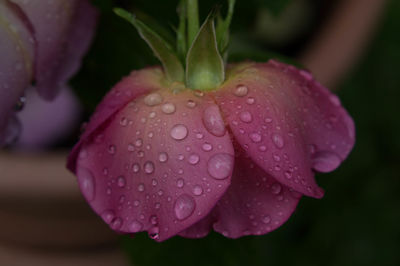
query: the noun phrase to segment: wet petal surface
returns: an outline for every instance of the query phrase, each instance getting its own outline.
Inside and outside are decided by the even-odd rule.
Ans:
[[[180,235],[193,238],[203,237],[209,232],[211,228],[227,237],[236,238],[247,235],[260,235],[268,233],[280,227],[291,215],[295,209],[302,194],[296,192],[281,184],[275,179],[269,175],[242,152],[237,149],[235,151],[236,155],[234,173],[232,177],[232,183],[228,190],[208,217],[184,231]]]
[[[162,241],[176,234],[200,220],[208,214],[229,186],[234,165],[234,155],[232,143],[227,133],[214,135],[202,118],[208,108],[217,108],[212,99],[205,96],[200,97],[189,91],[174,95],[166,90],[162,90],[143,95],[127,104],[99,129],[95,130],[91,137],[83,143],[76,158],[76,170],[81,190],[92,207],[114,230],[127,233],[147,231],[152,238],[158,241]],[[213,113],[218,120],[218,113]]]
[[[324,172],[332,171],[346,158],[354,144],[354,125],[350,117],[341,105],[337,97],[312,79],[310,73],[271,60],[268,64],[245,64],[237,66],[221,89],[216,92],[216,99],[236,139],[258,165],[280,182],[306,195],[319,198],[323,196],[323,191],[315,183],[313,170]]]

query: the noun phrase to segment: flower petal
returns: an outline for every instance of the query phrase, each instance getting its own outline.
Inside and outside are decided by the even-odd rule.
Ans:
[[[127,105],[97,131],[96,136],[84,142],[76,163],[76,171],[81,190],[95,211],[115,230],[125,233],[134,233],[146,230],[152,238],[158,241],[163,241],[190,226],[208,214],[222,196],[229,185],[234,163],[234,155],[232,143],[227,132],[222,137],[211,134],[202,122],[206,110],[217,108],[211,97],[198,97],[189,91],[173,94],[164,89],[138,98]],[[218,118],[219,110],[217,114],[213,113],[211,117]]]
[[[159,85],[163,78],[163,74],[160,68],[154,67],[138,71],[134,71],[128,76],[124,78],[106,95],[101,103],[97,107],[89,122],[80,138],[80,140],[74,147],[69,156],[67,166],[71,171],[75,172],[75,168],[76,158],[83,143],[90,140],[94,132],[104,124],[117,112],[124,108],[127,103],[140,96],[153,90],[159,89]]]
[[[20,19],[18,12],[10,5],[5,1],[0,1],[0,89],[0,146],[7,136],[3,136],[9,120],[14,121],[10,117],[14,111],[13,109],[18,100],[22,95],[31,80],[33,69],[32,65],[34,50],[33,41],[31,33],[24,23]]]
[[[270,232],[281,226],[291,215],[294,211],[301,196],[301,194],[281,184],[259,167],[242,151],[235,149],[236,155],[234,173],[232,177],[232,184],[216,206],[210,215],[198,223],[181,233],[180,235],[187,237],[202,237],[206,235],[211,228],[227,237],[236,238],[246,235],[262,235]]]
[[[313,169],[322,172],[332,171],[346,158],[354,144],[354,125],[350,117],[341,105],[337,97],[312,79],[309,73],[275,61],[271,61],[266,64],[242,64],[233,69],[229,78],[220,90],[216,92],[216,99],[236,139],[249,154],[255,162],[269,174],[283,184],[306,195],[319,198],[323,196],[323,192],[315,182]]]
[[[88,49],[90,43],[93,37],[97,18],[97,12],[88,0],[71,0],[38,1],[10,0],[19,6],[26,15],[34,28],[35,38],[37,42],[36,59],[36,74],[37,88],[41,96],[50,100],[56,96],[62,84],[66,82],[77,70],[80,64],[80,60]]]

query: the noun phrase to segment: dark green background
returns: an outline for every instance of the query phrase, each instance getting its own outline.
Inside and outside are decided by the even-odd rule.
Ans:
[[[357,127],[357,141],[354,151],[338,170],[331,174],[317,175],[318,182],[326,191],[326,196],[321,201],[303,197],[296,212],[286,224],[276,231],[262,237],[244,237],[238,240],[231,240],[214,233],[202,240],[190,240],[177,237],[160,244],[148,239],[145,234],[139,234],[135,238],[123,237],[122,244],[136,265],[326,265],[400,265],[400,85],[400,0],[390,0],[375,37],[363,58],[340,86],[340,98],[354,119]],[[135,69],[156,63],[149,50],[130,25],[112,14],[111,8],[116,5],[128,8],[134,7],[137,13],[147,13],[168,26],[168,22],[176,25],[175,9],[177,1],[161,0],[142,0],[128,1],[94,0],[103,13],[93,47],[85,59],[84,66],[71,83],[85,105],[88,116],[104,94],[124,75]],[[253,31],[254,15],[261,6],[270,8],[277,17],[290,1],[238,0],[232,31],[234,39],[240,45],[233,45],[234,50],[231,58],[236,60],[246,57],[261,61],[280,54],[279,58],[294,58],[304,44],[318,28],[319,24],[335,1],[307,1],[312,3],[310,22],[302,28],[303,34],[278,46],[261,38]],[[203,18],[209,9],[219,1],[201,0]]]

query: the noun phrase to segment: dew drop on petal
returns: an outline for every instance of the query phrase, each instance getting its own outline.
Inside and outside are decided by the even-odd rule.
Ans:
[[[208,151],[207,152],[212,150],[213,148],[211,144],[209,143],[204,143],[202,146],[202,148],[204,151]]]
[[[164,104],[163,104],[161,108],[163,112],[163,113],[168,114],[173,114],[175,112],[176,108],[174,104],[172,103],[166,103]]]
[[[107,210],[102,213],[101,214],[102,219],[108,224],[110,224],[115,217],[115,213],[111,210]]]
[[[248,88],[246,86],[242,85],[238,85],[234,90],[234,94],[239,97],[243,97],[247,95],[248,93]]]
[[[194,186],[193,190],[193,194],[197,196],[199,196],[203,194],[203,188],[201,186],[197,185],[195,186]]]
[[[153,162],[149,161],[145,162],[145,163],[143,167],[144,171],[146,174],[150,174],[154,172],[155,169],[154,164]]]
[[[277,148],[283,148],[284,146],[284,140],[282,136],[278,134],[273,134],[272,139],[274,143]]]
[[[268,215],[267,215],[262,219],[263,223],[268,224],[271,222],[271,217]]]
[[[178,188],[182,188],[184,185],[184,180],[180,178],[180,180],[179,178],[176,182],[176,184]]]
[[[115,154],[116,150],[116,146],[114,145],[109,145],[108,150],[109,153],[111,154]]]
[[[182,140],[186,138],[188,134],[188,130],[186,126],[181,124],[177,124],[179,125],[175,125],[171,130],[170,134],[173,139],[178,140]]]
[[[278,194],[281,192],[282,188],[282,186],[278,183],[274,183],[271,187],[271,191],[272,193],[277,195]]]
[[[117,230],[121,228],[123,223],[123,220],[121,218],[117,217],[115,218],[111,221],[110,226],[113,230]]]
[[[187,218],[192,215],[195,209],[196,205],[194,199],[190,196],[186,194],[182,194],[184,195],[179,196],[175,202],[174,207],[175,215],[178,220],[183,220]]]
[[[192,100],[188,100],[187,103],[187,107],[191,108],[195,108],[196,106],[196,102]]]
[[[144,103],[149,106],[154,106],[160,104],[161,104],[162,100],[163,100],[161,95],[157,93],[152,93],[148,95],[144,98]]]
[[[250,138],[254,143],[258,143],[261,142],[262,138],[262,136],[258,133],[254,132],[250,134]]]
[[[142,184],[139,184],[137,189],[138,189],[139,192],[143,192],[145,189],[145,188],[144,184],[140,183]]]
[[[134,173],[138,173],[140,171],[140,167],[139,164],[135,163],[132,165],[132,170]]]
[[[86,200],[90,201],[94,200],[95,196],[95,180],[93,175],[90,170],[87,169],[82,167],[78,167],[77,172],[78,180],[80,187],[81,190]]]
[[[223,153],[214,155],[209,159],[208,164],[208,173],[214,178],[220,180],[228,178],[231,174],[232,173],[234,160],[233,156],[229,154],[228,154]]]
[[[159,161],[163,163],[168,161],[168,154],[164,152],[160,152],[162,153],[159,153]]]
[[[126,183],[126,180],[124,176],[119,176],[117,179],[117,183],[118,187],[122,188],[125,187]]]
[[[246,100],[247,104],[251,105],[255,103],[255,99],[252,97],[250,97]]]
[[[219,137],[224,135],[226,130],[224,122],[221,116],[220,110],[217,106],[213,105],[208,107],[204,110],[203,117],[203,123],[206,129],[212,134]]]
[[[200,160],[200,158],[198,154],[191,154],[188,158],[188,162],[193,165],[197,164]]]
[[[247,123],[248,123],[252,122],[253,118],[250,112],[246,111],[242,111],[244,112],[241,112],[239,116],[241,121]]]

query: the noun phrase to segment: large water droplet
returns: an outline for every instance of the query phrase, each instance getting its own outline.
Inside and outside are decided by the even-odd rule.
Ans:
[[[94,200],[95,196],[95,180],[93,175],[90,170],[87,169],[83,167],[78,166],[77,173],[79,185],[82,192],[87,201],[91,201]]]
[[[225,133],[225,125],[218,107],[214,105],[205,109],[203,116],[203,122],[206,129],[212,134],[216,136],[223,136]]]
[[[176,140],[182,140],[186,138],[188,134],[188,130],[186,126],[181,124],[177,124],[179,125],[176,125],[172,128],[170,133],[171,137],[175,139]]]
[[[196,204],[195,203],[194,199],[190,196],[186,194],[182,194],[184,195],[179,196],[176,201],[174,206],[175,216],[176,216],[178,220],[183,220],[191,216],[195,209]]]
[[[145,173],[150,174],[154,172],[155,168],[154,163],[150,161],[149,161],[145,162],[145,163],[143,168]]]
[[[227,178],[231,175],[233,168],[234,159],[232,155],[223,153],[225,154],[217,154],[211,157],[208,162],[208,173],[214,178],[220,180]]]
[[[173,114],[175,112],[176,108],[174,104],[172,103],[167,103],[163,104],[161,108],[162,110],[165,114]]]
[[[213,148],[211,144],[209,143],[205,143],[202,145],[202,149],[207,152],[212,150]]]
[[[284,146],[284,140],[282,136],[278,134],[273,134],[272,139],[276,147],[281,148],[285,147]]]
[[[163,100],[161,95],[157,93],[152,93],[148,95],[144,98],[144,100],[145,104],[149,106],[154,106],[160,104],[162,101]]]
[[[335,153],[334,152],[326,151],[319,151],[321,152],[316,152],[312,157],[313,168],[318,171],[321,172],[330,172],[334,170],[340,165],[341,161],[340,157]]]
[[[234,94],[239,97],[243,97],[247,95],[248,93],[248,88],[244,85],[238,85],[234,90]]]

